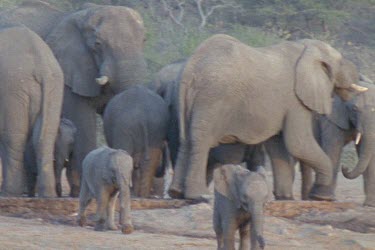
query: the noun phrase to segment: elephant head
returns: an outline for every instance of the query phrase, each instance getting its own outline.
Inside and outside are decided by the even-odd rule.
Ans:
[[[64,72],[65,82],[72,90],[75,93],[82,96],[92,97],[99,96],[103,85],[107,85],[113,93],[118,93],[122,91],[132,84],[141,83],[146,75],[146,64],[143,55],[143,48],[145,37],[145,31],[142,19],[137,12],[129,8],[117,6],[111,6],[89,5],[87,8],[66,16],[51,32],[48,36],[46,40],[49,45],[52,49]]]
[[[364,173],[369,165],[375,151],[375,87],[368,84],[362,83],[361,85],[365,86],[369,89],[364,93],[360,94],[347,103],[347,107],[349,116],[349,119],[354,126],[357,132],[356,140],[356,144],[359,145],[359,160],[357,166],[351,171],[344,167],[342,169],[343,174],[346,178],[353,179]]]
[[[330,114],[332,108],[331,97],[332,89],[344,100],[348,100],[352,98],[352,93],[367,91],[367,88],[357,85],[359,79],[359,75],[355,66],[353,63],[347,60],[336,50],[326,43],[316,40],[305,39],[300,41],[304,46],[304,49],[296,64],[295,83],[295,92],[300,101],[310,109],[315,111],[320,114]]]
[[[238,165],[224,165],[215,171],[215,190],[230,199],[238,209],[242,209],[251,215],[251,228],[253,228],[257,240],[262,249],[264,248],[263,230],[264,218],[263,211],[265,203],[268,197],[268,188],[266,180],[266,175],[263,167],[259,167],[258,172],[252,172]]]

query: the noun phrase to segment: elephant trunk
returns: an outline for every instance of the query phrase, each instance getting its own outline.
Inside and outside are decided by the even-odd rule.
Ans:
[[[123,56],[119,52],[117,55],[110,59],[105,60],[100,67],[100,75],[96,80],[97,84],[102,85],[110,84],[110,87],[115,94],[117,94],[128,88],[129,86],[144,83],[147,76],[147,65],[145,61],[142,53],[134,53],[131,55],[127,54]]]
[[[251,249],[264,249],[265,247],[265,242],[263,236],[264,215],[263,212],[263,204],[256,204],[251,207]]]
[[[342,169],[343,174],[346,178],[351,179],[357,178],[360,175],[366,170],[369,164],[372,157],[372,155],[375,149],[375,135],[363,135],[361,143],[359,153],[359,159],[358,163],[355,168],[351,171],[344,167]]]

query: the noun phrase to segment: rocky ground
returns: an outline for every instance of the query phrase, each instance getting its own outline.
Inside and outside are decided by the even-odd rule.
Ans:
[[[0,199],[0,249],[138,249],[216,249],[216,242],[211,220],[212,216],[212,204],[198,204],[185,206],[180,202],[171,201],[165,206],[161,206],[158,201],[143,203],[134,199],[132,215],[136,231],[130,235],[124,235],[117,231],[97,232],[93,231],[92,223],[93,215],[89,216],[89,225],[83,228],[77,226],[75,220],[77,200],[68,199],[44,203],[35,200],[21,199],[18,203],[10,199],[8,201]],[[266,249],[330,249],[375,249],[375,208],[361,207],[364,198],[361,178],[354,180],[345,180],[340,173],[337,194],[337,202],[333,203],[321,202],[278,202],[272,201],[267,205],[265,231]],[[298,191],[300,184],[300,179],[298,171],[295,186],[296,199],[299,199]],[[141,209],[145,207],[173,207],[168,209]],[[268,179],[271,188],[272,184],[271,172]],[[92,206],[91,211],[96,207]]]

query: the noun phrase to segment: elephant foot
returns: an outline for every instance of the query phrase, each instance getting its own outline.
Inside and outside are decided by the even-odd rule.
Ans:
[[[314,184],[314,185],[310,192],[309,197],[310,198],[314,200],[325,201],[334,201],[335,199],[334,193],[333,192],[331,186],[320,185]]]
[[[61,183],[57,183],[59,184],[56,184],[56,192],[58,197],[62,197],[62,188]]]
[[[363,205],[366,206],[371,207],[375,207],[375,200],[374,199],[370,200],[371,199],[366,199]]]
[[[294,200],[294,199],[293,195],[292,197],[288,196],[281,196],[275,195],[275,199],[278,200]]]
[[[77,220],[78,225],[82,227],[86,225],[86,217],[84,216],[79,216]]]
[[[168,194],[171,198],[176,199],[183,199],[184,197],[183,192],[180,190],[178,190],[171,188],[168,190]]]
[[[95,225],[95,226],[94,230],[97,231],[105,231],[106,229],[106,227],[104,221],[99,220]]]
[[[121,230],[123,234],[130,234],[134,231],[134,227],[130,224],[126,224],[122,225],[122,226]]]
[[[263,237],[263,236],[258,235],[257,237],[257,241],[259,245],[260,250],[261,249],[264,249],[265,247],[265,241]]]
[[[71,188],[69,196],[72,197],[78,197],[80,192],[80,188],[77,186],[75,185],[74,184]]]
[[[107,229],[108,227],[108,230],[114,230],[112,231],[118,230],[118,227],[115,225],[108,225]]]

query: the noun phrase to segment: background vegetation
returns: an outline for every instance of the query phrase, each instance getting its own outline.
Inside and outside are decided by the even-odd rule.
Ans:
[[[327,41],[340,50],[360,67],[362,72],[375,79],[375,0],[236,0],[90,0],[44,0],[60,9],[68,11],[79,9],[83,3],[90,2],[100,4],[123,5],[131,7],[140,12],[144,20],[147,31],[146,56],[151,73],[156,72],[165,65],[173,61],[187,57],[192,53],[198,44],[213,34],[222,33],[231,35],[252,46],[263,46],[275,43],[280,40],[292,40],[304,38],[312,38]],[[0,8],[11,8],[24,0],[0,0]]]

